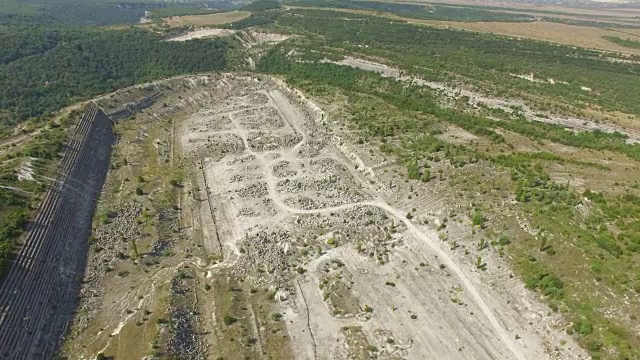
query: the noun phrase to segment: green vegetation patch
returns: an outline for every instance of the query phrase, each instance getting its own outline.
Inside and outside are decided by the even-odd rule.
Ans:
[[[616,44],[624,47],[636,49],[640,49],[640,41],[635,40],[625,39],[619,37],[611,36],[603,36],[602,38]]]
[[[584,108],[589,104],[633,114],[640,113],[640,104],[634,95],[640,92],[640,82],[636,81],[640,73],[640,65],[630,62],[613,62],[602,58],[601,53],[590,50],[523,39],[513,39],[495,35],[418,26],[379,17],[311,9],[292,9],[285,13],[279,13],[276,19],[279,26],[308,37],[328,48],[340,48],[364,57],[387,59],[405,72],[430,80],[451,82],[460,81],[477,86],[485,91],[501,97],[528,95],[532,98],[548,98],[575,108]],[[531,74],[541,79],[552,78],[569,84],[534,83],[518,78],[513,74]],[[549,104],[542,101],[540,110],[548,110]],[[355,21],[351,19],[362,19],[367,21]]]
[[[601,28],[608,29],[639,29],[640,25],[625,24],[602,21],[583,20],[562,18],[550,17],[543,17],[542,20],[550,22],[560,23],[570,25],[580,26]]]
[[[521,153],[477,150],[472,146],[451,145],[438,139],[437,135],[452,123],[490,142],[494,147],[506,149],[504,137],[496,129],[511,131],[538,142],[549,141],[597,151],[607,150],[622,153],[638,162],[637,145],[626,144],[626,137],[618,133],[568,131],[559,126],[529,121],[517,116],[503,121],[496,121],[469,113],[465,110],[441,106],[433,90],[382,77],[375,73],[329,63],[298,61],[308,57],[289,55],[294,47],[300,54],[313,50],[321,53],[366,52],[386,55],[392,53],[378,49],[397,49],[380,35],[376,41],[364,37],[340,43],[332,41],[333,36],[344,39],[352,35],[342,36],[323,29],[312,21],[306,21],[302,28],[321,35],[322,39],[298,40],[275,47],[256,65],[259,71],[283,75],[292,86],[300,88],[311,95],[331,99],[339,95],[349,99],[346,111],[347,124],[360,132],[362,141],[378,144],[384,153],[395,155],[400,163],[406,166],[408,179],[422,179],[425,172],[432,179],[430,164],[446,160],[456,168],[465,168],[469,163],[498,168],[487,172],[506,171],[508,196],[515,200],[516,208],[533,216],[532,227],[538,234],[502,240],[504,229],[495,229],[487,209],[471,211],[470,216],[480,231],[496,231],[500,245],[514,257],[514,265],[530,289],[539,292],[555,311],[564,311],[569,322],[581,320],[591,325],[592,331],[585,324],[578,326],[581,342],[594,357],[607,358],[604,354],[612,349],[631,358],[638,354],[633,350],[637,340],[626,329],[625,320],[605,318],[599,310],[607,303],[594,294],[611,291],[619,295],[635,292],[640,282],[640,274],[634,275],[633,266],[637,261],[636,234],[640,234],[640,227],[635,228],[640,209],[635,208],[636,197],[618,197],[590,192],[579,194],[566,183],[553,182],[546,169],[552,165],[576,165],[606,171],[606,166],[577,160],[569,160],[559,155],[546,152]],[[586,259],[599,259],[594,264],[598,274],[590,278],[583,268],[590,265]],[[397,60],[404,64],[416,63],[410,54],[407,58]],[[343,27],[342,33],[351,25],[333,22],[332,27]],[[405,25],[386,22],[384,29]],[[427,65],[437,68],[438,60],[429,59]],[[367,51],[351,44],[368,44]],[[442,181],[444,174],[440,173],[431,181]],[[470,186],[470,193],[476,194],[480,189]],[[577,210],[582,207],[591,209],[584,213]],[[571,325],[566,331],[575,331]],[[438,46],[436,36],[432,41]]]
[[[207,6],[207,2],[173,2],[142,0],[3,0],[0,4],[0,24],[64,26],[104,26],[126,24],[137,24],[147,11],[151,11],[157,17],[167,16],[188,15],[200,13],[200,9]],[[217,11],[222,11],[232,8],[232,4],[224,2],[208,2],[208,6],[215,4]]]
[[[291,3],[291,5],[320,7],[363,10],[378,11],[391,13],[399,16],[418,19],[449,21],[481,21],[512,22],[533,21],[535,17],[524,14],[516,14],[492,11],[478,8],[453,6],[433,5],[424,6],[420,5],[396,3],[372,1],[325,0],[310,0],[306,1],[299,1]]]
[[[8,37],[13,39],[0,53],[5,62],[0,67],[0,107],[6,111],[3,125],[12,124],[56,110],[68,105],[102,93],[106,93],[134,84],[181,74],[224,70],[227,64],[226,55],[231,44],[224,40],[194,40],[186,42],[164,42],[159,34],[142,29],[109,30],[49,29],[16,26],[4,28],[9,32]],[[22,46],[36,39],[41,39],[40,45]]]
[[[49,125],[39,124],[43,127],[38,134],[25,141],[21,146],[4,148],[4,153],[0,158],[0,278],[6,269],[7,263],[11,258],[18,239],[25,229],[32,213],[34,205],[45,191],[50,178],[56,176],[52,168],[59,158],[59,155],[67,141],[66,135],[62,127],[56,124],[50,123]],[[16,170],[25,160],[29,163],[34,179],[18,179]]]
[[[279,1],[273,0],[260,0],[252,2],[251,3],[243,7],[242,10],[253,12],[263,11],[267,10],[280,9],[281,5]]]

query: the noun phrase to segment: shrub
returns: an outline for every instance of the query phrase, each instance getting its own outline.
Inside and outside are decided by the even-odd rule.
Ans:
[[[573,330],[577,333],[583,336],[590,335],[593,331],[593,327],[591,323],[583,319],[578,321],[573,325]]]
[[[407,164],[408,178],[411,179],[418,179],[419,177],[419,173],[418,164],[416,160],[412,160]]]
[[[558,299],[563,297],[564,295],[563,289],[564,285],[560,279],[554,275],[548,274],[543,274],[530,279],[526,282],[526,286],[530,289],[535,289],[540,290],[543,295]]]
[[[499,245],[504,246],[508,245],[512,242],[511,241],[508,236],[507,236],[503,234],[503,235],[500,236],[498,241]]]
[[[428,182],[430,180],[431,176],[430,171],[426,169],[425,169],[421,177],[421,181],[424,182]]]
[[[229,326],[237,322],[237,319],[229,315],[225,315],[223,318],[223,323],[227,326]]]
[[[485,222],[485,218],[484,217],[480,211],[477,210],[473,212],[472,219],[472,223],[475,227],[476,226],[484,227]]]

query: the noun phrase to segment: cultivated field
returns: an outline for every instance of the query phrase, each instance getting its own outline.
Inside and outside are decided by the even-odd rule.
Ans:
[[[581,47],[636,55],[640,54],[640,49],[625,47],[616,44],[603,38],[603,36],[609,36],[632,40],[640,42],[640,29],[609,29],[597,27],[573,25],[546,21],[520,22],[483,22],[461,21],[443,21],[419,19],[404,17],[388,13],[364,10],[333,8],[322,8],[326,10],[365,15],[382,16],[397,20],[401,20],[413,24],[465,30],[470,31],[491,33],[515,37],[525,38]],[[307,7],[294,7],[294,9],[312,9]]]
[[[164,19],[167,24],[172,27],[191,26],[202,26],[221,25],[241,20],[249,16],[250,12],[240,11],[232,11],[228,12],[200,15],[177,16],[169,17]]]
[[[636,8],[615,8],[603,6],[597,7],[598,6],[587,7],[571,6],[560,4],[536,4],[520,2],[506,2],[490,0],[427,0],[423,1],[419,0],[396,0],[388,2],[397,3],[420,4],[432,3],[443,4],[450,4],[464,6],[481,6],[502,7],[506,9],[516,9],[525,13],[538,14],[542,11],[553,13],[555,15],[559,14],[593,16],[597,17],[606,16],[624,18],[635,18],[640,16],[640,9]]]
[[[640,37],[635,29],[606,29],[557,23],[542,21],[519,23],[497,22],[469,22],[435,21],[407,19],[410,23],[422,24],[441,27],[462,29],[472,31],[493,33],[503,35],[526,38],[562,44],[638,55],[640,50],[621,46],[604,39],[603,36],[610,36],[640,41]]]

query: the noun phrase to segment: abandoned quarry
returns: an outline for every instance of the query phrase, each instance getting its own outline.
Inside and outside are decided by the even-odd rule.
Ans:
[[[244,74],[184,76],[129,88],[93,100],[78,123],[56,182],[44,201],[36,223],[50,224],[31,230],[23,248],[25,264],[15,265],[3,286],[2,344],[5,358],[45,358],[54,353],[56,342],[74,313],[64,351],[88,359],[102,353],[125,359],[143,358],[151,351],[162,351],[184,359],[229,358],[313,359],[356,358],[420,359],[429,358],[484,359],[585,358],[577,345],[558,348],[554,344],[572,342],[570,337],[554,328],[554,317],[509,272],[499,258],[492,256],[492,270],[482,272],[475,262],[477,250],[470,220],[464,220],[464,209],[451,205],[437,186],[419,181],[405,181],[385,155],[357,143],[334,118],[302,93],[272,77]],[[69,293],[81,277],[81,294],[76,313]],[[437,231],[446,217],[461,216],[463,221],[449,223],[446,231]],[[466,252],[455,251],[442,235],[453,238]],[[105,113],[121,119],[114,129]],[[92,231],[90,216],[99,197]],[[57,280],[33,281],[54,273]],[[88,252],[85,274],[81,254]]]
[[[27,1],[33,9],[11,1],[11,6],[0,5],[0,29],[12,30],[0,60],[0,349],[0,360],[63,359],[308,360],[632,360],[640,357],[640,110],[636,97],[640,89],[640,10],[631,5],[572,4],[440,4],[329,0],[233,2],[91,2],[96,11],[72,0]],[[76,5],[91,24],[78,23]],[[550,31],[529,34],[548,23]],[[58,16],[47,20],[34,9]]]

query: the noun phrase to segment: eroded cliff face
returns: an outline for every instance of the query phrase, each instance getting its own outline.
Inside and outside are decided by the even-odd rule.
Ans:
[[[78,123],[69,141],[57,175],[40,205],[39,211],[22,241],[22,247],[0,289],[0,359],[47,359],[52,358],[71,318],[74,311],[85,263],[94,210],[108,169],[112,146],[116,139],[113,133],[112,122],[98,107],[89,107]]]

